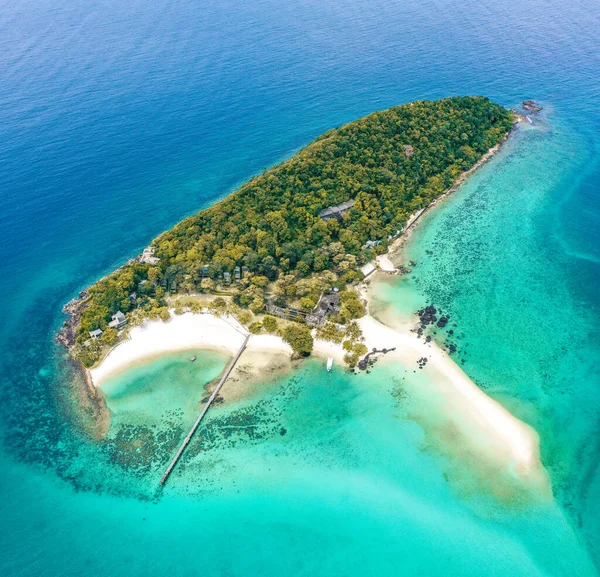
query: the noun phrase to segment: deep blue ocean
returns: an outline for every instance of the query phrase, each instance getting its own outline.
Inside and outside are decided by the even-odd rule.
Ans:
[[[598,0],[522,0],[230,1],[0,0],[0,289],[5,307],[0,329],[0,574],[5,576],[138,575],[332,575],[596,575],[600,566],[600,349],[597,331],[600,315],[600,7]],[[326,130],[374,111],[412,100],[482,94],[510,108],[531,97],[545,106],[536,126],[520,132],[497,157],[420,226],[408,251],[420,262],[413,277],[382,294],[400,315],[431,299],[452,309],[464,340],[465,371],[491,395],[537,429],[556,500],[554,507],[506,509],[484,497],[466,496],[448,483],[446,458],[426,449],[427,427],[407,413],[392,379],[374,372],[358,384],[340,372],[324,383],[321,368],[310,362],[246,402],[214,413],[215,440],[159,500],[152,495],[153,477],[141,460],[119,461],[114,438],[94,440],[78,405],[75,376],[53,338],[64,318],[60,308],[79,291],[141,251],[154,236],[235,189],[253,175],[286,158]],[[173,358],[113,386],[140,390],[142,377],[157,384],[158,374],[182,375],[181,358]],[[254,419],[244,435],[225,433],[235,419]],[[207,358],[199,365],[208,375],[219,371],[224,359]],[[194,409],[183,386],[176,391],[182,405],[180,418]],[[115,416],[129,404],[117,395],[106,400]],[[144,406],[163,398],[156,387]]]

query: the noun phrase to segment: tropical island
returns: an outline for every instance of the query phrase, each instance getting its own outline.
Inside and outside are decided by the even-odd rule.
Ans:
[[[367,264],[387,252],[391,242],[400,236],[412,218],[442,194],[509,134],[515,115],[484,97],[454,97],[433,102],[419,101],[375,113],[325,133],[288,160],[254,178],[224,200],[186,219],[154,240],[144,253],[90,287],[64,308],[70,316],[60,333],[60,341],[69,348],[71,355],[86,367],[94,366],[131,328],[149,319],[170,319],[170,309],[179,312],[209,307],[215,313],[231,312],[254,333],[280,333],[298,354],[309,354],[312,348],[311,327],[319,338],[345,344],[347,363],[353,367],[365,352],[355,320],[366,313],[354,287],[373,269]],[[212,295],[207,301],[174,298],[181,295]],[[275,317],[289,321],[279,324]]]
[[[499,496],[527,493],[551,498],[551,489],[539,456],[539,439],[536,432],[487,395],[463,371],[442,348],[419,330],[390,327],[368,314],[369,302],[365,294],[365,277],[378,270],[397,271],[387,255],[404,240],[407,231],[424,211],[457,187],[474,170],[493,156],[520,117],[483,97],[454,97],[433,102],[419,101],[372,114],[322,135],[287,161],[262,173],[225,199],[187,219],[155,239],[143,253],[81,293],[63,309],[69,316],[57,337],[83,369],[91,396],[101,403],[102,395],[95,395],[104,380],[131,365],[171,351],[221,349],[233,357],[231,368],[243,352],[248,360],[242,380],[263,379],[270,360],[279,355],[297,359],[315,353],[351,367],[366,368],[372,355],[385,354],[400,367],[426,367],[431,380],[427,391],[406,382],[410,395],[423,396],[444,408],[431,431],[450,431],[448,450],[482,471],[482,480],[497,479]],[[230,371],[229,367],[219,382],[208,386],[203,401],[210,405]],[[420,312],[420,324],[436,320],[434,306]]]

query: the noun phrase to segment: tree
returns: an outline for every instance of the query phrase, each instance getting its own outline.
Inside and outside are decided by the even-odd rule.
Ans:
[[[354,367],[358,362],[359,358],[367,353],[368,349],[364,343],[358,342],[354,342],[347,340],[343,342],[343,349],[348,352],[344,355],[344,360],[350,367]]]
[[[375,252],[383,252],[389,239],[403,228],[410,214],[426,206],[452,184],[461,172],[470,167],[492,146],[500,141],[512,127],[512,113],[483,97],[455,97],[436,101],[421,101],[374,113],[326,133],[288,160],[252,179],[224,200],[184,220],[152,242],[159,263],[156,267],[137,262],[129,263],[90,287],[89,296],[78,309],[77,344],[85,342],[91,329],[105,329],[112,315],[120,309],[136,320],[146,315],[160,316],[158,309],[166,306],[166,297],[159,281],[164,278],[179,291],[195,289],[202,276],[201,270],[208,262],[210,278],[200,281],[201,290],[211,292],[219,275],[246,266],[234,302],[255,311],[261,311],[268,283],[278,281],[274,290],[277,304],[287,304],[303,297],[317,299],[320,291],[296,288],[300,279],[312,280],[315,274],[336,273],[328,284],[341,290],[361,278],[359,267],[374,255],[372,250],[362,248],[368,240],[382,241]],[[358,298],[344,303],[338,320],[345,323],[364,314],[364,308]],[[354,199],[354,206],[336,218],[324,220],[319,216],[322,209]],[[132,292],[138,293],[135,301],[128,299]]]
[[[107,328],[101,336],[100,340],[105,344],[111,346],[117,342],[118,338],[118,331],[113,328]]]
[[[270,333],[275,333],[277,330],[278,325],[276,320],[274,317],[270,316],[265,316],[263,320],[263,326],[266,331]]]
[[[352,368],[353,367],[358,363],[358,355],[353,352],[349,352],[344,355],[344,360],[348,366]]]
[[[213,280],[209,278],[203,278],[200,285],[202,290],[205,292],[213,292],[215,289],[215,284]]]
[[[99,351],[85,347],[79,351],[75,353],[76,357],[81,361],[84,366],[88,368],[93,366],[99,359]]]
[[[348,319],[355,319],[360,318],[366,314],[365,306],[361,302],[358,295],[355,291],[351,290],[352,291],[340,291],[340,298],[343,304],[341,311],[342,316]]]
[[[239,312],[235,312],[238,320],[241,324],[246,325],[251,322],[252,318],[253,318],[251,313],[249,311],[245,310],[240,310]]]
[[[269,279],[266,276],[258,275],[251,278],[250,282],[254,285],[258,287],[264,288],[267,287],[269,283]]]
[[[258,334],[262,331],[263,325],[259,322],[256,321],[249,325],[248,330],[253,334]]]
[[[161,278],[161,274],[160,269],[159,269],[155,267],[152,267],[148,269],[147,277],[148,275],[148,281],[153,284],[157,284],[160,280]]]
[[[346,337],[352,341],[362,340],[363,336],[362,331],[359,326],[356,322],[352,321],[346,325]]]
[[[312,351],[314,343],[310,329],[304,325],[292,324],[283,329],[283,340],[289,344],[294,352],[295,353],[300,356],[308,356]]]
[[[265,307],[264,299],[262,298],[255,298],[249,305],[250,310],[254,313],[256,314],[261,312]]]
[[[353,345],[353,352],[359,356],[365,355],[368,351],[368,350],[365,344],[363,343],[358,342]]]
[[[307,296],[300,298],[300,306],[303,310],[307,311],[311,311],[316,305],[316,301],[311,298]]]
[[[207,307],[209,311],[210,311],[217,316],[219,316],[225,312],[227,307],[226,301],[221,297],[217,297],[216,299],[208,303]]]
[[[361,318],[366,314],[366,310],[363,304],[357,299],[355,300],[350,300],[343,305],[342,310],[348,310],[349,318],[354,319]]]
[[[324,340],[329,341],[336,343],[341,343],[343,339],[344,335],[343,331],[338,328],[335,324],[331,322],[327,322],[321,327],[317,329],[317,338]]]

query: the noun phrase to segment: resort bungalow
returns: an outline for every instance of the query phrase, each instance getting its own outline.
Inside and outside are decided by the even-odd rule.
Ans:
[[[127,322],[125,315],[119,310],[118,312],[113,315],[112,316],[112,320],[107,324],[111,328],[118,328],[126,324]]]
[[[322,295],[314,311],[306,316],[306,322],[308,326],[321,326],[325,323],[327,315],[336,313],[339,309],[339,305],[340,297],[337,289],[333,289],[331,293]]]
[[[89,332],[91,338],[96,339],[100,338],[103,333],[104,332],[100,329],[97,329]]]
[[[381,240],[368,240],[362,247],[363,250],[370,249],[374,249],[381,244]]]
[[[145,248],[139,260],[142,263],[146,263],[152,265],[157,264],[160,260],[159,258],[154,256],[154,247],[150,246]]]
[[[341,218],[342,213],[353,207],[355,203],[354,198],[347,201],[338,205],[329,207],[321,211],[318,215],[324,220],[328,220],[334,218]]]
[[[339,291],[334,288],[332,293],[322,296],[317,306],[317,310],[321,312],[324,315],[337,312],[340,299]]]

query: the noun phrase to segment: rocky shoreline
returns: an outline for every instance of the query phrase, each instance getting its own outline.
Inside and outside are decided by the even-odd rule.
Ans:
[[[75,343],[80,317],[80,312],[85,304],[89,296],[89,292],[90,286],[80,292],[77,297],[73,298],[63,306],[62,311],[67,317],[63,323],[56,336],[56,342],[65,348],[70,349]],[[111,275],[127,266],[136,262],[140,262],[141,254],[136,257],[128,260],[125,264],[119,267],[107,275],[99,279],[94,284],[101,281]]]

